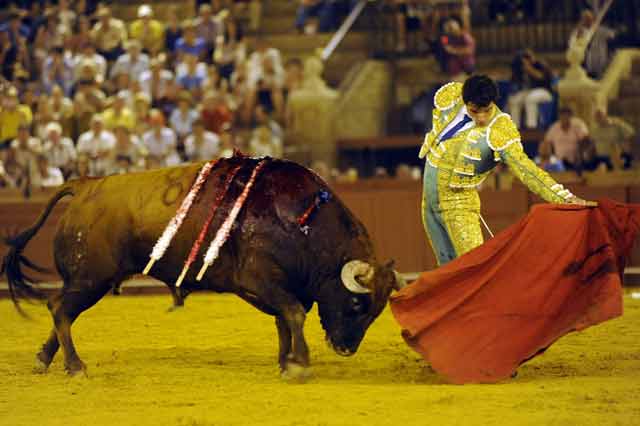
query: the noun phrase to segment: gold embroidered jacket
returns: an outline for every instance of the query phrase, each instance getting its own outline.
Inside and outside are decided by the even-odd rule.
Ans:
[[[520,180],[532,191],[548,202],[563,203],[573,195],[544,171],[536,166],[523,150],[519,131],[509,115],[500,111],[497,107],[492,119],[486,127],[475,126],[457,133],[451,138],[443,142],[439,140],[445,130],[464,105],[462,98],[462,83],[452,82],[441,87],[434,96],[433,125],[432,130],[426,134],[419,156],[425,158],[428,164],[438,169],[439,173],[446,173],[448,177],[448,187],[453,188],[475,188],[487,177],[499,161],[504,162],[515,176]]]

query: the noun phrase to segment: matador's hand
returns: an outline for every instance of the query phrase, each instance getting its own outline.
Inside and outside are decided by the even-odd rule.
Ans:
[[[588,201],[580,198],[574,195],[570,198],[566,200],[569,204],[574,204],[586,206],[594,207],[598,206],[598,203],[594,201]]]
[[[424,143],[421,147],[418,158],[421,159],[425,158],[428,151],[428,148],[426,143]]]

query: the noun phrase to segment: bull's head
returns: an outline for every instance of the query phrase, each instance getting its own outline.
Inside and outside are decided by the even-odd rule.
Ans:
[[[363,338],[368,327],[379,315],[386,305],[389,295],[393,289],[399,290],[406,284],[393,268],[393,262],[386,265],[373,265],[360,260],[353,260],[348,262],[342,267],[339,277],[333,285],[325,286],[325,292],[331,292],[318,299],[319,313],[322,325],[326,333],[327,341],[339,355],[349,356],[354,354]]]

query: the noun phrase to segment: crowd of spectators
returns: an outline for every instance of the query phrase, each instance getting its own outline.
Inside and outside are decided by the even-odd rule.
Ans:
[[[245,35],[255,30],[255,19],[244,20],[243,10],[261,7],[258,0],[240,2],[219,0],[198,4],[196,16],[186,16],[176,8],[166,11],[167,20],[157,18],[151,4],[140,5],[134,20],[125,22],[115,17],[108,6],[82,0],[72,1],[60,0],[42,10],[40,1],[19,2],[0,16],[0,62],[2,102],[0,109],[0,186],[23,188],[29,186],[54,186],[71,177],[108,175],[232,155],[235,148],[250,154],[280,157],[283,152],[283,132],[278,122],[284,117],[284,100],[301,76],[301,62],[294,60],[284,64],[280,52],[259,36],[251,37],[256,43],[248,43]]]

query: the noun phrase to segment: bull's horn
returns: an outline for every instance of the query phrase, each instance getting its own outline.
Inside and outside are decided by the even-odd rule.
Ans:
[[[395,280],[393,288],[398,291],[407,286],[407,284],[405,280],[398,272],[394,270],[393,273],[394,271]]]
[[[362,277],[362,281],[365,283],[369,282],[373,277],[374,269],[371,265],[363,261],[357,260],[351,260],[342,267],[341,274],[341,280],[344,286],[351,292],[359,294],[364,294],[371,293],[371,290],[360,284],[356,279],[357,276]]]

